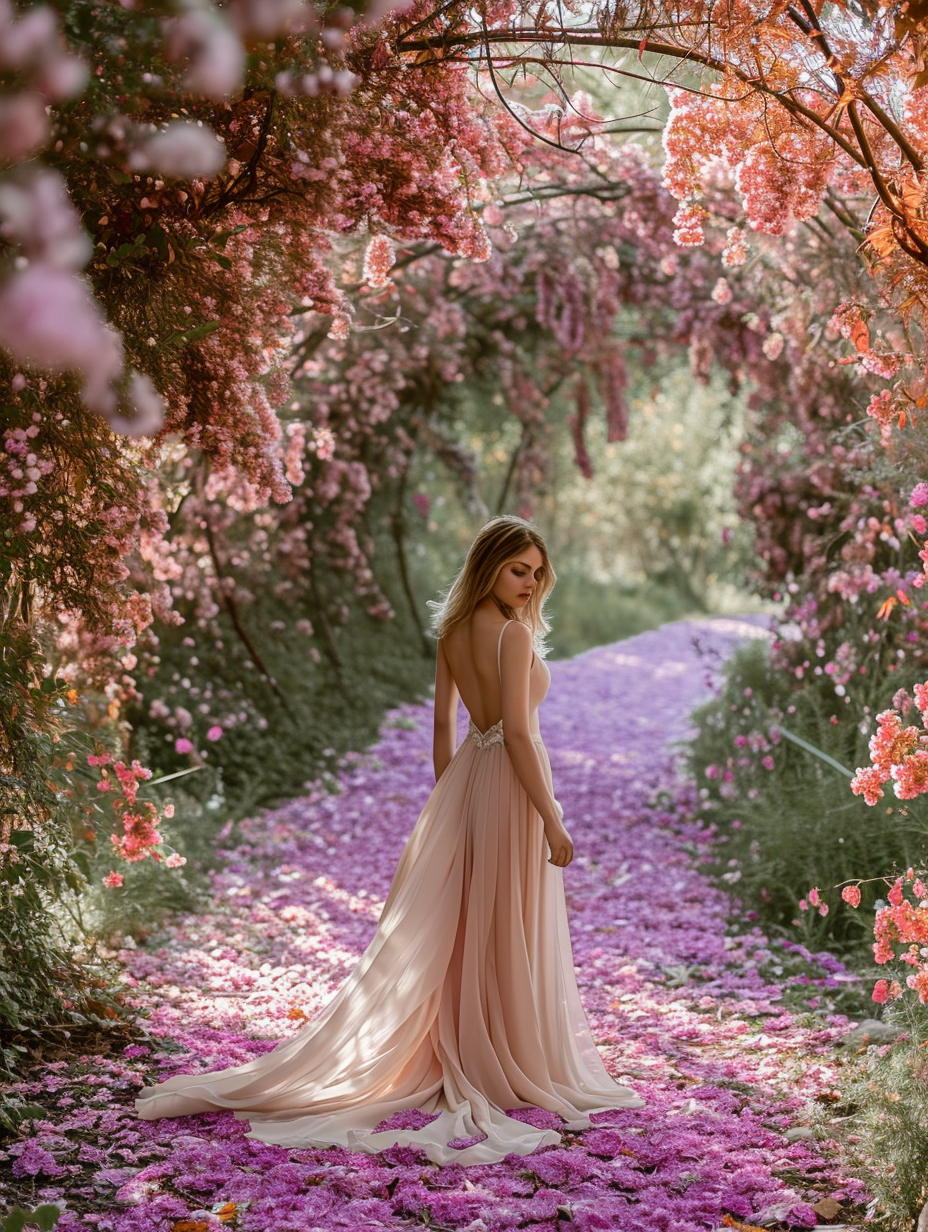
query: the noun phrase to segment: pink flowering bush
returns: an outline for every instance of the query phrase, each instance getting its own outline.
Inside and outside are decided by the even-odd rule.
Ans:
[[[773,659],[770,638],[764,637],[737,651],[717,682],[718,696],[696,712],[697,734],[690,748],[690,763],[705,807],[726,839],[714,869],[719,880],[744,907],[816,944],[828,943],[868,964],[870,931],[866,914],[835,910],[831,885],[848,883],[849,902],[866,894],[865,908],[871,906],[876,895],[870,882],[859,883],[862,870],[909,866],[919,858],[919,841],[898,800],[873,810],[849,793],[854,766],[867,746],[858,715],[836,699],[828,675],[814,676],[801,690]],[[873,695],[856,692],[855,702]]]

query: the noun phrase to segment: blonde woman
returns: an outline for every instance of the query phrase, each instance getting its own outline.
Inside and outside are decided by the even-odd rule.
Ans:
[[[560,1115],[568,1129],[587,1128],[590,1112],[644,1106],[640,1096],[611,1080],[596,1049],[582,1008],[574,974],[562,876],[573,854],[538,724],[538,712],[551,680],[543,659],[544,603],[556,580],[543,538],[529,522],[504,515],[482,527],[443,603],[432,604],[438,641],[433,750],[436,784],[406,844],[373,939],[335,996],[314,1020],[270,1052],[240,1066],[210,1073],[180,1075],[142,1091],[135,1105],[141,1118],[156,1119],[228,1107],[251,1124],[249,1137],[290,1147],[339,1145],[372,1153],[396,1144],[419,1145],[436,1163],[486,1163],[559,1142],[560,1134],[507,1116],[507,1110],[534,1106]],[[379,1122],[410,1108],[440,1114],[422,1128],[374,1132]],[[470,715],[469,736],[455,749],[459,697]]]

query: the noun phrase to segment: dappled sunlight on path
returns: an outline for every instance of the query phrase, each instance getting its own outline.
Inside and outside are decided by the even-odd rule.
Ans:
[[[477,1231],[512,1227],[693,1232],[747,1221],[775,1228],[815,1226],[815,1204],[829,1198],[860,1215],[863,1186],[842,1174],[836,1143],[808,1126],[833,1097],[838,1063],[834,1045],[851,1025],[843,1018],[786,1011],[776,979],[788,951],[743,920],[727,928],[732,900],[707,882],[699,866],[711,858],[714,834],[697,820],[692,793],[675,781],[668,745],[686,735],[688,714],[706,693],[706,676],[738,639],[764,633],[756,621],[704,620],[677,624],[558,663],[540,721],[577,856],[565,875],[578,980],[593,1031],[611,1074],[646,1098],[646,1107],[598,1114],[595,1130],[565,1135],[562,1146],[492,1165],[438,1168],[414,1150],[396,1148],[374,1157],[339,1150],[289,1150],[249,1140],[231,1112],[149,1123],[134,1119],[134,1089],[172,1074],[238,1064],[290,1034],[332,995],[372,936],[402,846],[432,786],[429,707],[406,706],[389,716],[378,746],[344,760],[338,795],[316,787],[305,797],[237,826],[202,914],[182,916],[149,947],[121,952],[128,984],[149,1016],[154,1051],[130,1046],[125,1061],[97,1065],[119,1091],[105,1111],[86,1089],[87,1062],[51,1076],[58,1089],[74,1086],[14,1162],[14,1173],[35,1177],[36,1197],[70,1196],[60,1227],[169,1232],[175,1220],[234,1201],[237,1227],[255,1232],[436,1226]],[[809,968],[810,1010],[821,991],[852,978],[827,954]],[[531,1124],[563,1128],[551,1114],[522,1110]],[[224,1225],[201,1214],[203,1229]]]

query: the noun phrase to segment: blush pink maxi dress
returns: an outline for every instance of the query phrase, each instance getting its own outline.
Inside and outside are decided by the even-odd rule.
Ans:
[[[531,1127],[504,1111],[536,1106],[559,1115],[572,1130],[590,1127],[590,1112],[641,1107],[646,1103],[631,1088],[614,1083],[598,1054],[580,1000],[574,970],[561,868],[550,865],[542,820],[515,773],[503,742],[502,720],[482,734],[471,720],[469,732],[430,795],[406,844],[373,939],[332,1000],[296,1034],[257,1059],[224,1070],[176,1076],[141,1091],[135,1106],[141,1119],[157,1119],[228,1108],[251,1123],[248,1137],[287,1147],[333,1146],[375,1153],[395,1144],[418,1145],[434,1163],[486,1163],[560,1142],[558,1131]],[[550,787],[550,764],[538,727],[538,710],[551,682],[546,664],[535,655],[530,671],[531,730]],[[422,1128],[374,1132],[380,1121],[409,1108],[440,1115]],[[458,1148],[450,1143],[479,1135],[482,1141]]]

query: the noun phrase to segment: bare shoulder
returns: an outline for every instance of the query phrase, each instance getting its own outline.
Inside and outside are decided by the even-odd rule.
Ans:
[[[505,634],[501,634],[504,649],[508,647],[515,650],[520,657],[532,651],[533,647],[533,637],[531,629],[525,624],[518,620],[511,620],[505,627]],[[509,630],[509,625],[516,626]]]

